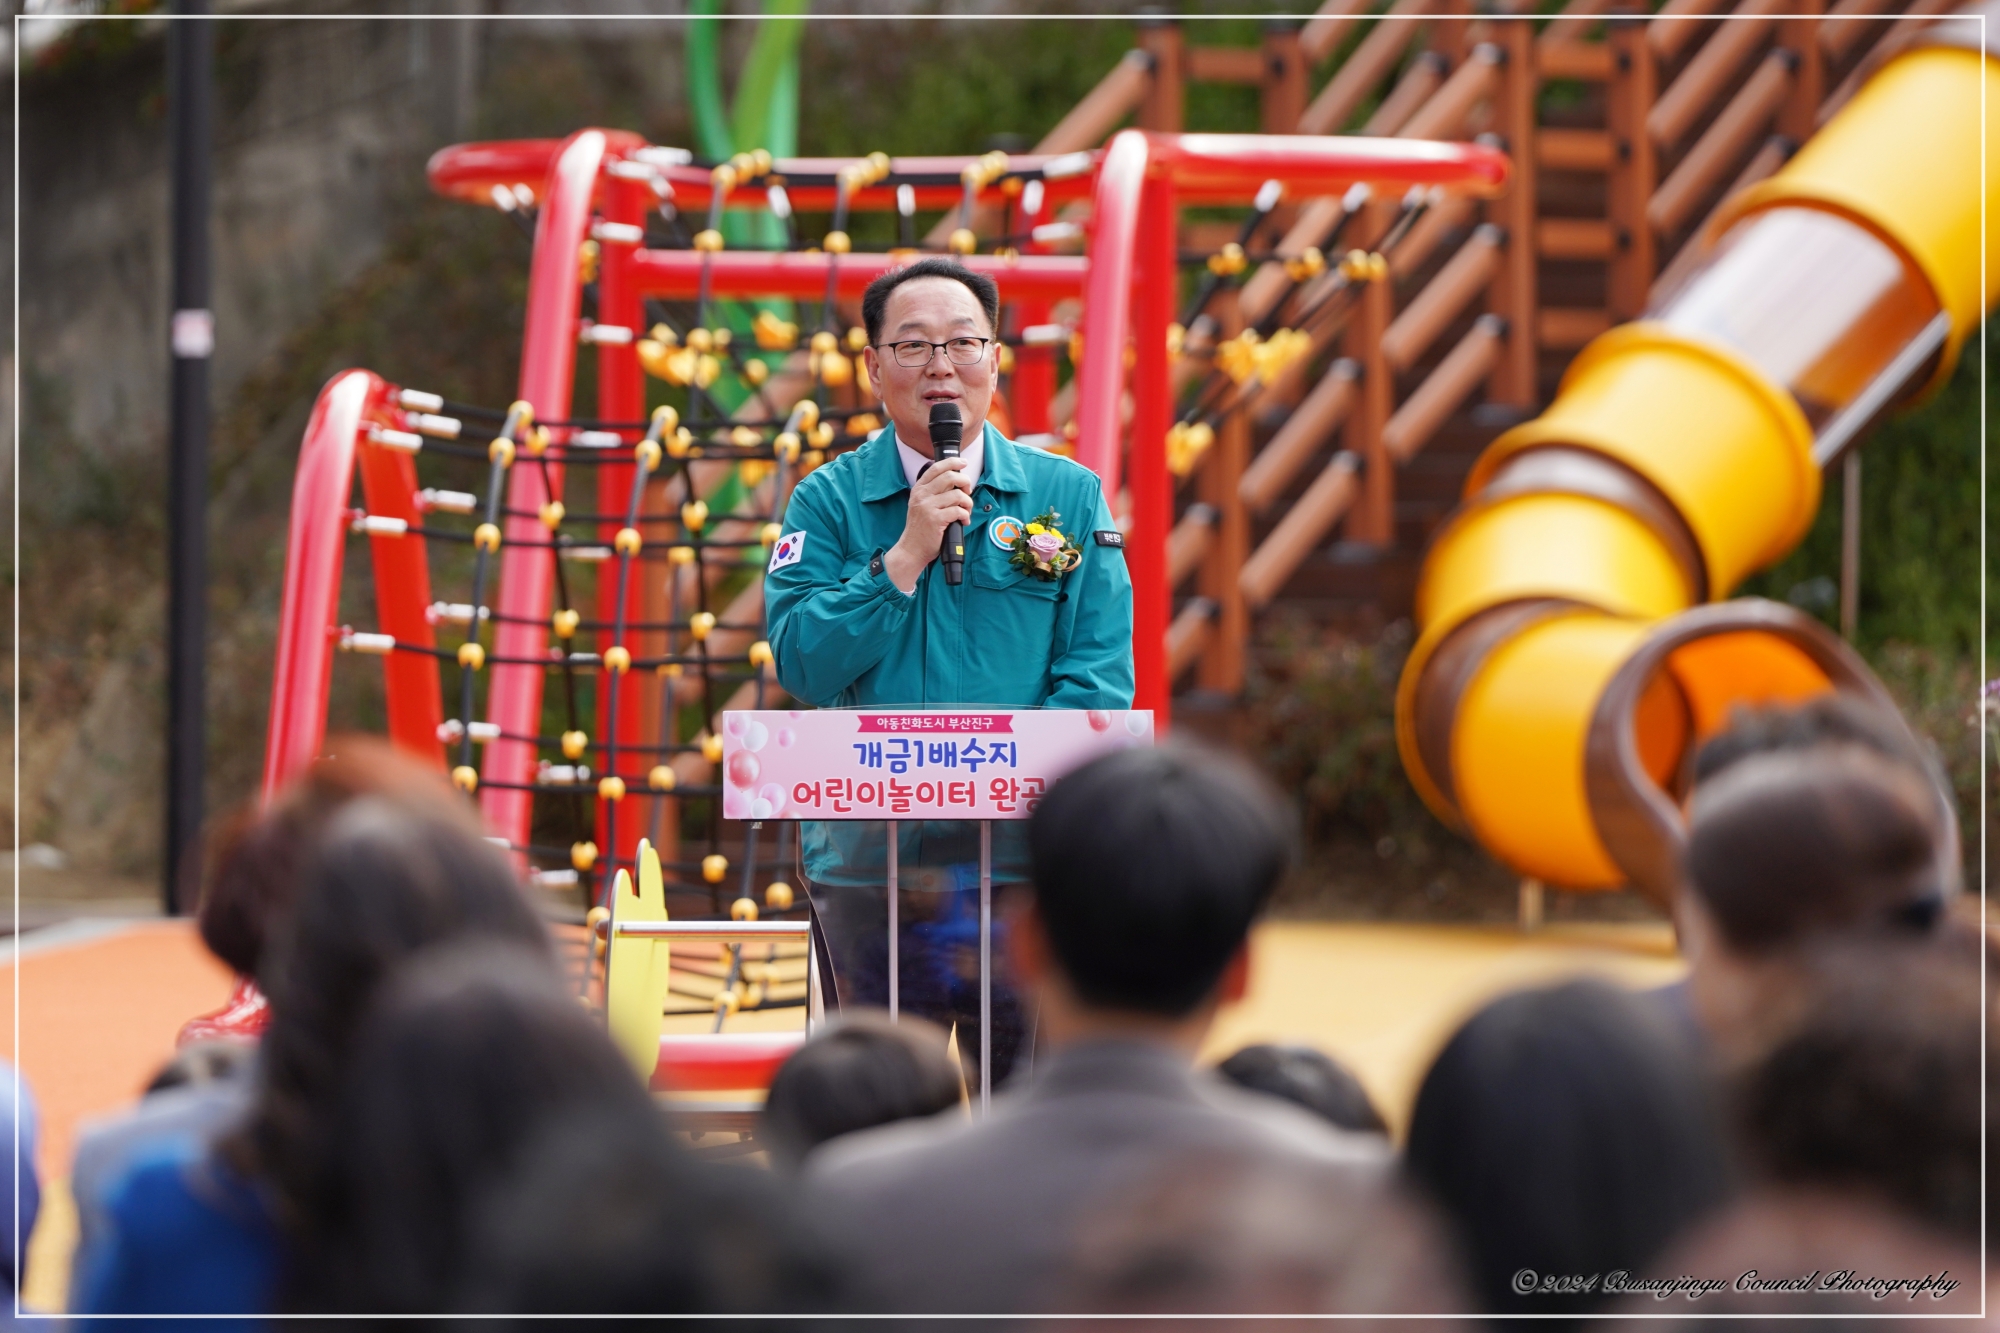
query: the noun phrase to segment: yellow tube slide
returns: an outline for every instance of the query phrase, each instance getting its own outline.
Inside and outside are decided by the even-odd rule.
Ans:
[[[1415,605],[1420,634],[1399,686],[1396,729],[1405,768],[1431,808],[1522,873],[1571,890],[1636,886],[1664,903],[1672,899],[1681,833],[1678,804],[1691,752],[1741,706],[1801,699],[1833,689],[1888,699],[1860,658],[1812,617],[1766,601],[1719,601],[1746,576],[1784,557],[1808,532],[1821,497],[1821,467],[1890,402],[1940,383],[2000,292],[2000,262],[1982,276],[1981,246],[2000,251],[2000,59],[1981,47],[1977,23],[1946,18],[1918,45],[1891,58],[1781,172],[1726,202],[1704,239],[1703,261],[1640,320],[1604,334],[1575,358],[1549,411],[1495,440],[1473,469],[1461,509],[1439,534],[1421,572]]]

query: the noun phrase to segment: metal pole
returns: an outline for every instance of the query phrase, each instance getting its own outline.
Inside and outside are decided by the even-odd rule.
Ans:
[[[206,514],[209,422],[208,380],[213,338],[209,233],[211,168],[211,101],[213,37],[206,0],[175,0],[177,19],[169,27],[170,132],[173,179],[172,216],[173,274],[171,409],[168,493],[169,515],[168,757],[163,905],[169,915],[192,907],[192,887],[199,882],[198,848],[203,815],[205,720],[205,674]]]
[[[1862,453],[1857,447],[1847,451],[1843,459],[1843,495],[1840,598],[1840,625],[1842,636],[1852,644],[1857,636],[1860,568]]]
[[[889,821],[887,850],[888,1012],[892,1022],[899,1018],[899,821]]]
[[[823,1020],[822,985],[819,966],[818,942],[809,919],[806,943],[807,969],[807,989],[805,1023],[805,1035],[810,1038]]]
[[[982,1114],[989,1110],[991,1089],[991,1045],[992,1041],[991,1002],[992,936],[991,820],[981,820],[980,825],[979,878],[980,1016],[980,1105]]]

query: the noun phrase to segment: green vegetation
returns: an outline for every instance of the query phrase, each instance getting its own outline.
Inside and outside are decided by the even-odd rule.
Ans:
[[[1977,337],[1969,342],[1954,375],[1933,397],[1914,410],[1885,422],[1864,445],[1859,643],[1874,661],[1888,644],[1903,644],[1970,661],[1979,644],[1982,580],[1980,491],[1982,467],[1980,346]],[[1826,492],[1813,528],[1799,548],[1773,568],[1746,583],[1741,593],[1791,600],[1836,624],[1842,514],[1841,480],[1838,468],[1828,474]],[[1987,372],[2000,362],[2000,341],[1987,346]]]

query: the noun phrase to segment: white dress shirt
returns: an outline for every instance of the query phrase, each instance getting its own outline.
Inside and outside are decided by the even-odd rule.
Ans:
[[[960,456],[967,464],[964,474],[975,488],[980,478],[983,453],[983,428],[971,436],[963,445]],[[904,443],[898,433],[896,441],[899,456],[907,482],[913,487],[923,467],[933,461]]]

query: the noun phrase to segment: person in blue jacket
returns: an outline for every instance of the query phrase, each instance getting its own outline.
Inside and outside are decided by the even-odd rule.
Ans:
[[[927,258],[883,275],[864,293],[865,365],[892,425],[803,478],[793,493],[768,567],[765,596],[779,682],[795,697],[817,707],[1129,709],[1133,696],[1132,593],[1122,540],[1095,474],[1071,460],[1009,440],[986,422],[998,373],[998,290],[992,279],[947,258]],[[961,1051],[978,1056],[977,826],[967,821],[904,821],[899,825],[900,1003],[911,1011],[958,1028]],[[807,887],[826,936],[836,994],[843,1006],[887,1003],[886,827],[882,824],[806,822],[800,833]],[[1013,1064],[1026,1026],[1014,989],[1003,972],[995,976],[992,1072],[996,1084]],[[934,460],[928,427],[933,404],[957,402],[966,440],[959,458]],[[1021,824],[1000,823],[992,837],[996,886],[1027,877]],[[950,586],[937,563],[944,532],[953,521],[965,525],[963,580]],[[1056,538],[1045,564],[1015,558],[1031,527]],[[996,970],[1006,953],[996,940]]]

